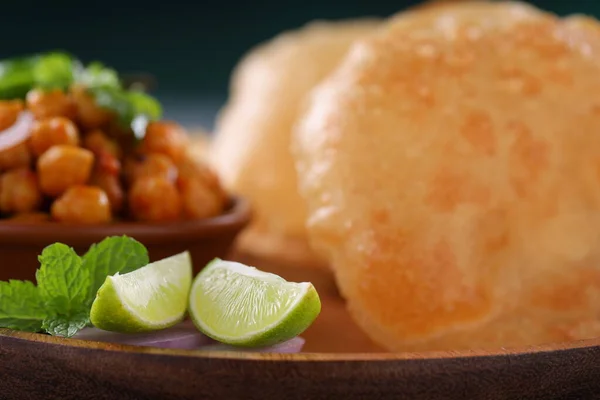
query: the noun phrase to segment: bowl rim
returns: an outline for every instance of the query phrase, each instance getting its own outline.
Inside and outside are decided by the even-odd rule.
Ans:
[[[311,353],[282,354],[272,353],[196,350],[170,349],[110,343],[58,337],[42,334],[16,331],[0,327],[0,339],[15,340],[32,343],[63,347],[67,349],[85,349],[130,354],[143,354],[166,357],[189,357],[203,359],[247,361],[325,362],[343,362],[348,363],[404,361],[419,360],[466,359],[493,357],[505,357],[536,354],[553,353],[563,351],[578,350],[582,351],[600,348],[600,337],[567,342],[554,343],[506,348],[499,348],[484,350],[466,350],[446,351],[379,353]]]
[[[44,243],[67,242],[72,246],[79,246],[88,245],[109,236],[118,236],[125,235],[133,237],[147,245],[165,243],[177,241],[187,242],[201,238],[207,238],[229,232],[238,231],[247,226],[252,218],[252,213],[249,201],[245,198],[240,196],[230,196],[229,205],[225,212],[215,217],[196,220],[187,220],[163,223],[125,222],[119,222],[102,225],[65,224],[54,222],[37,222],[33,223],[12,221],[8,220],[0,221],[0,246],[8,244],[23,246],[24,245],[39,245]]]

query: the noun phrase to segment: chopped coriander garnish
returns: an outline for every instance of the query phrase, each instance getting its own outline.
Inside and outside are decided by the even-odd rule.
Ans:
[[[118,75],[116,71],[105,66],[99,62],[91,62],[86,68],[82,69],[75,79],[77,83],[79,83],[88,88],[106,87],[120,89],[121,85]]]
[[[68,90],[71,85],[76,84],[83,86],[92,95],[99,106],[114,113],[121,125],[125,128],[131,130],[138,139],[143,136],[139,121],[149,121],[159,119],[162,115],[162,109],[159,102],[148,94],[138,91],[125,89],[122,84],[116,71],[99,62],[93,62],[85,66],[78,60],[67,53],[61,52],[52,52],[4,60],[0,60],[0,99],[23,99],[30,90],[35,89],[51,90],[53,89]]]
[[[162,114],[162,109],[158,101],[143,92],[135,91],[126,91],[118,88],[110,87],[91,87],[87,89],[99,106],[115,113],[120,123],[126,127],[132,127],[132,124],[137,117],[143,117],[149,120],[155,120],[160,118]]]
[[[68,54],[60,52],[53,52],[45,54],[39,54],[3,60],[0,60],[0,99],[9,99],[24,98],[29,90],[34,88],[51,89],[61,89],[66,90],[73,81],[75,76],[82,67],[80,62]]]
[[[34,87],[49,90],[56,89],[67,90],[74,80],[76,76],[83,67],[80,62],[69,55],[64,53],[50,53],[42,56],[39,56],[33,66]]]

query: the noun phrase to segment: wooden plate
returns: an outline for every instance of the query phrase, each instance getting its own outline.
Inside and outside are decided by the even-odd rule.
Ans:
[[[265,399],[440,399],[584,399],[600,397],[600,339],[509,350],[423,353],[386,353],[372,343],[353,323],[345,310],[343,302],[334,292],[322,293],[323,311],[318,320],[303,336],[306,340],[305,354],[287,354],[231,353],[158,349],[89,342],[23,333],[0,329],[0,399]],[[299,272],[265,267],[285,276],[299,276]]]

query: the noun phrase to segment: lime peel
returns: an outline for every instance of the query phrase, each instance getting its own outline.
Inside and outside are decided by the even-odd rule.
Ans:
[[[299,335],[311,325],[320,313],[321,307],[319,296],[313,285],[308,282],[297,283],[289,282],[278,276],[239,263],[215,259],[206,266],[193,282],[190,294],[189,312],[194,323],[201,332],[213,339],[226,344],[244,347],[256,347],[269,346],[286,341]]]
[[[146,332],[164,329],[175,325],[184,319],[192,278],[192,263],[188,251],[180,254],[161,260],[129,273],[120,275],[109,276],[98,291],[91,310],[91,321],[94,326],[103,330],[126,333]]]

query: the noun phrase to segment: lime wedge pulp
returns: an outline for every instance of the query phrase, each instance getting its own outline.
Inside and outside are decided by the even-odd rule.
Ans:
[[[109,276],[99,290],[93,303],[90,316],[92,324],[96,327],[103,330],[126,333],[145,332],[163,329],[173,326],[182,320],[185,315],[192,279],[192,262],[188,251],[156,262],[126,274]]]
[[[194,280],[190,294],[189,313],[196,327],[206,335],[220,342],[232,345],[248,347],[270,346],[290,339],[297,336],[310,326],[320,313],[321,305],[319,297],[313,285],[307,282],[299,283],[288,282],[275,274],[267,273],[239,263],[215,259],[206,266]]]

